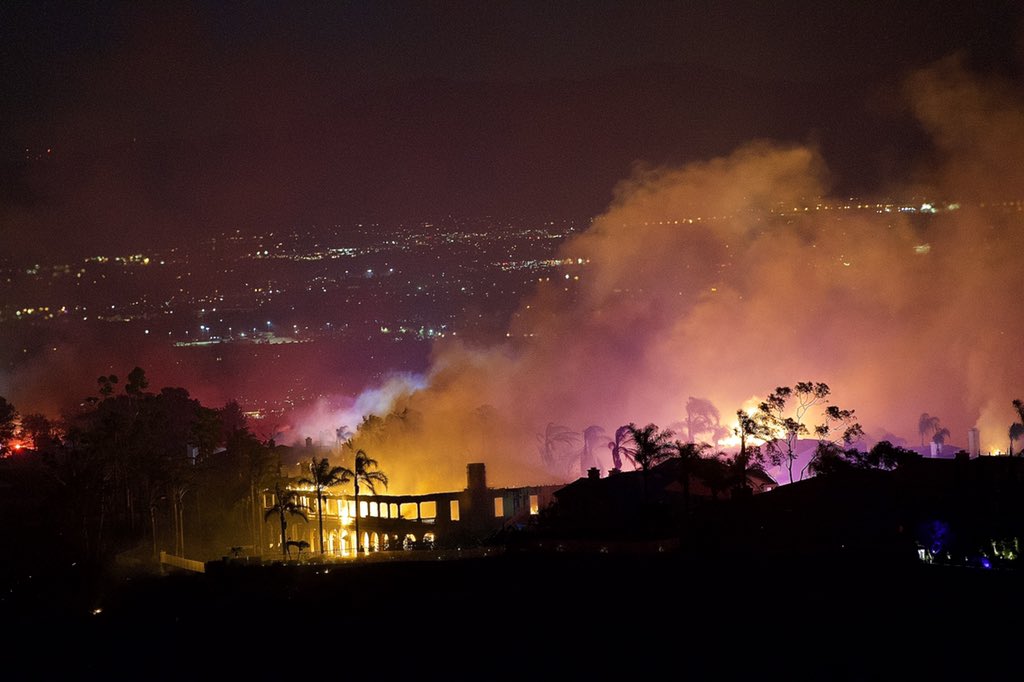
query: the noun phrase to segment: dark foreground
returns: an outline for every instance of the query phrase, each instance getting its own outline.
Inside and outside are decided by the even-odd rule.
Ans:
[[[830,680],[928,679],[989,679],[1019,672],[1021,661],[1017,623],[1024,605],[1023,576],[1015,572],[948,568],[844,557],[722,558],[698,561],[670,553],[647,555],[532,553],[446,561],[432,560],[323,566],[212,567],[208,573],[120,577],[86,585],[73,579],[27,588],[4,600],[6,679],[240,679],[396,679],[413,676],[444,680],[657,678],[666,670],[670,678],[715,680],[768,678]]]

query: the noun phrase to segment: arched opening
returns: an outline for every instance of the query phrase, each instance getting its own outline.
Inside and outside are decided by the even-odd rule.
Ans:
[[[380,550],[380,545],[378,533],[374,532],[371,536],[370,545],[375,552]]]
[[[327,552],[332,555],[338,553],[339,549],[339,540],[338,535],[336,531],[330,531],[327,537]]]

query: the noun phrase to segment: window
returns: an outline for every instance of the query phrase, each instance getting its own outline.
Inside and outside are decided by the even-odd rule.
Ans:
[[[400,507],[400,517],[404,519],[415,519],[419,518],[418,515],[417,504],[413,502],[402,503]]]
[[[437,506],[436,501],[431,500],[419,502],[419,510],[420,518],[427,519],[431,519],[436,518],[437,514],[436,510]]]
[[[539,499],[538,495],[530,495],[529,499],[530,511],[530,515],[535,515],[539,513]]]
[[[494,513],[495,517],[504,517],[504,501],[502,497],[495,497],[494,500]]]
[[[459,521],[460,517],[459,500],[450,500],[450,517],[452,521]]]

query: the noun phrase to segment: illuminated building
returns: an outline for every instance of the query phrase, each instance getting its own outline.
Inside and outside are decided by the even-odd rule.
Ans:
[[[431,547],[456,548],[475,545],[502,529],[528,526],[554,499],[554,493],[563,485],[552,485],[494,488],[487,487],[485,464],[471,462],[467,467],[467,487],[463,491],[407,495],[360,494],[357,511],[354,495],[325,492],[323,504],[324,544],[325,554],[332,556],[353,556],[356,544],[355,515],[359,512],[359,531],[362,536],[361,546],[371,552]],[[307,522],[295,517],[288,522],[287,541],[308,541],[311,553],[319,553],[319,543],[315,493],[310,487],[293,484],[291,488],[299,492],[298,502],[309,510]],[[260,549],[269,556],[281,551],[280,540],[271,530],[269,546]],[[274,502],[272,493],[265,492],[263,508],[269,508]],[[270,520],[268,530],[276,523]]]

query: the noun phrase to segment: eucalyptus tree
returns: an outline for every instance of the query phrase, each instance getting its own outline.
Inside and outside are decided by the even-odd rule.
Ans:
[[[809,435],[811,431],[806,422],[809,417],[809,413],[815,406],[826,403],[831,391],[827,384],[819,382],[798,382],[792,387],[784,386],[776,388],[759,406],[754,418],[761,425],[765,442],[766,453],[772,464],[786,466],[790,483],[794,482],[793,467],[798,455],[796,451],[797,444],[801,437]]]
[[[813,471],[820,466],[820,460],[835,455],[840,455],[856,441],[864,435],[864,431],[860,423],[856,421],[855,411],[840,408],[834,405],[830,405],[823,411],[823,421],[815,427],[815,434],[818,439],[818,444],[811,459],[801,470],[801,479],[805,471]]]
[[[759,446],[750,444],[752,440],[766,440],[768,436],[767,430],[763,423],[752,415],[741,409],[736,411],[737,425],[733,430],[734,435],[740,439],[740,448],[734,457],[728,460],[726,470],[731,472],[729,486],[734,489],[748,490],[747,474],[751,471],[762,470],[765,459],[764,455]]]
[[[322,509],[323,505],[324,491],[328,488],[346,483],[350,480],[347,469],[340,466],[331,466],[327,458],[318,459],[314,458],[309,463],[310,476],[300,479],[300,483],[313,486],[316,495],[319,538],[319,547],[321,556],[325,553]]]

